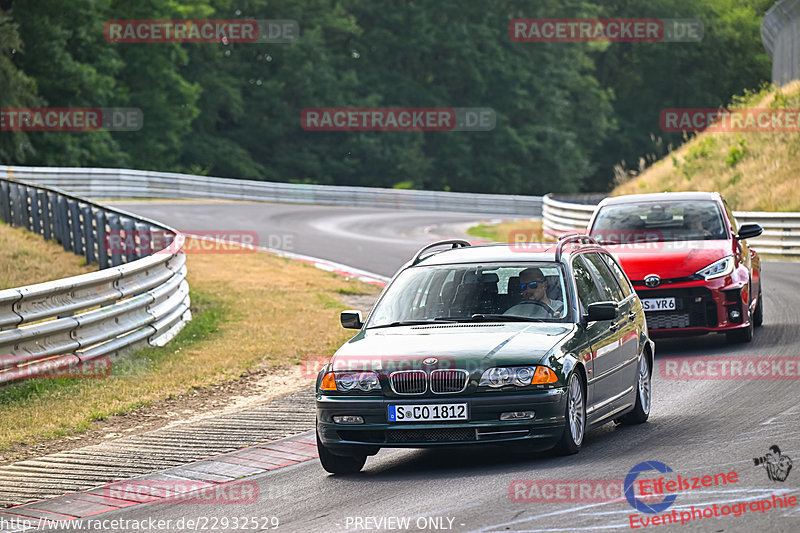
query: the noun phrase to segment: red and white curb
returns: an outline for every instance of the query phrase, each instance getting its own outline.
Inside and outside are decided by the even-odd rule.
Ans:
[[[247,482],[248,477],[310,460],[318,457],[314,429],[294,436],[258,444],[239,450],[218,455],[193,463],[122,481],[116,481],[81,493],[69,493],[59,497],[20,505],[0,511],[0,533],[20,532],[35,529],[37,524],[68,521],[86,518],[132,506],[155,503],[223,503],[244,504],[255,503],[258,499],[258,486],[253,482]]]

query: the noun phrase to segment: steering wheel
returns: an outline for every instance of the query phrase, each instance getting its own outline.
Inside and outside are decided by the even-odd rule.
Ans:
[[[551,316],[556,316],[555,311],[549,306],[538,300],[522,300],[515,305],[526,304],[530,304],[537,305],[545,309],[546,312]]]

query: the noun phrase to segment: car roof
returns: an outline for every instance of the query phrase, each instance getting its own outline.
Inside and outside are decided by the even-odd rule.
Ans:
[[[424,266],[474,263],[511,262],[555,262],[556,242],[548,242],[544,243],[497,243],[469,246],[433,252],[431,255],[426,256],[414,266]],[[600,246],[574,243],[564,246],[562,253],[562,262],[579,251],[605,251]]]
[[[721,201],[721,195],[716,192],[687,191],[685,192],[670,192],[643,194],[626,195],[606,198],[600,202],[599,206],[613,205],[644,202],[673,201],[704,200]]]

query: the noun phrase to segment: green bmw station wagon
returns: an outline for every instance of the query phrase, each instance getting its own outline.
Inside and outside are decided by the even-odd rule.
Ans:
[[[561,454],[578,453],[587,430],[611,421],[640,424],[649,418],[654,345],[649,338],[641,303],[619,264],[589,236],[573,234],[564,236],[556,243],[494,244],[475,246],[461,240],[441,241],[425,247],[393,277],[364,322],[359,311],[343,311],[341,325],[361,331],[336,352],[318,376],[316,385],[317,440],[321,465],[330,473],[355,473],[363,467],[367,457],[388,446],[413,448],[527,441],[544,447],[555,446]]]

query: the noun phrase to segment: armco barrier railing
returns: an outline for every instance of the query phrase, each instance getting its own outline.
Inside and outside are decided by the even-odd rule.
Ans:
[[[763,235],[751,241],[751,246],[760,253],[788,256],[800,256],[800,213],[750,212],[733,212],[738,224],[751,223],[759,223],[764,229]],[[604,197],[601,196],[590,196],[575,198],[563,198],[555,199],[551,194],[543,196],[543,232],[552,237],[567,231],[586,230],[597,203]]]
[[[23,287],[0,290],[0,384],[34,377],[66,375],[65,370],[77,368],[102,356],[116,356],[121,351],[138,345],[164,345],[191,319],[189,293],[183,247],[184,237],[167,226],[118,210],[99,205],[56,189],[11,181],[0,175],[0,218],[8,224],[25,228],[62,244],[64,248],[85,257],[88,263],[97,262],[101,271]],[[154,231],[174,237],[171,241],[165,240],[166,249],[151,250],[149,237]],[[108,236],[118,234],[128,245],[108,248]]]
[[[16,167],[0,166],[0,175],[29,183],[57,187],[76,195],[94,199],[129,198],[199,198],[267,201],[287,203],[298,203],[463,212],[537,218],[541,216],[542,200],[541,196],[526,196],[395,189],[281,183],[196,176],[182,174],[119,169],[98,169],[43,167]]]

